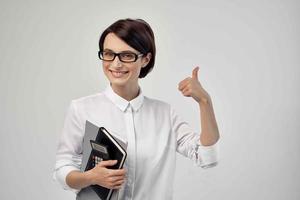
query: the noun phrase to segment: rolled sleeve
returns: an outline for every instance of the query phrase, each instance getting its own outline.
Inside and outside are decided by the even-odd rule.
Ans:
[[[83,125],[79,117],[75,102],[72,101],[66,114],[63,129],[58,143],[56,155],[56,161],[53,173],[53,179],[59,183],[63,188],[63,189],[72,191],[77,193],[80,191],[70,187],[66,182],[66,177],[70,172],[75,170],[80,171],[81,164],[82,160],[82,146],[84,131]]]
[[[69,186],[66,182],[66,176],[72,171],[77,170],[79,169],[73,166],[65,166],[63,167],[62,167],[56,170],[54,170],[53,177],[53,179],[59,183],[63,188],[64,190],[68,190],[73,192],[77,194],[80,190],[74,189],[70,187]]]
[[[196,137],[197,139],[197,140],[191,151],[189,157],[194,161],[195,165],[200,167],[204,168],[204,169],[213,167],[217,165],[218,163],[218,145],[216,142],[214,145],[208,146],[203,146],[200,141],[200,137]]]
[[[190,159],[193,160],[195,165],[204,168],[204,169],[212,167],[217,165],[218,161],[218,144],[216,143],[213,145],[209,146],[205,146],[201,144],[200,139],[200,134],[197,134],[192,130],[187,122],[181,119],[181,117],[176,113],[174,109],[171,109],[172,128],[176,135],[177,139],[177,152]]]

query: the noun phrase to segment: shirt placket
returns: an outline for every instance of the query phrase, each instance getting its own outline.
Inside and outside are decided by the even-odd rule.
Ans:
[[[127,131],[128,142],[127,153],[128,153],[127,160],[127,166],[128,168],[126,188],[127,188],[125,193],[126,195],[126,199],[133,199],[133,195],[135,179],[136,169],[136,138],[135,134],[134,117],[134,112],[130,103],[126,111],[125,116]]]

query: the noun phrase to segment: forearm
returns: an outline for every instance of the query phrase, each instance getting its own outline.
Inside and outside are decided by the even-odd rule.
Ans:
[[[70,187],[76,189],[81,189],[86,187],[90,185],[91,185],[91,179],[89,173],[89,171],[83,172],[74,170],[69,173],[66,178],[66,182],[69,186]]]
[[[219,133],[217,124],[214,113],[212,102],[210,97],[209,97],[204,100],[201,101],[197,104],[199,104],[201,124],[201,129],[200,142],[205,146],[209,146],[214,144],[218,141],[219,137]]]
[[[196,102],[198,103],[200,111],[200,122],[201,126],[200,143],[204,145],[205,146],[210,146],[214,144],[218,141],[219,137],[219,133],[216,120],[215,117],[211,99],[209,95],[203,88],[200,83],[198,79],[198,73],[199,67],[197,67],[193,69],[192,76],[191,78],[189,77],[183,80],[179,83],[178,88],[183,94],[185,96],[189,97],[193,97]]]

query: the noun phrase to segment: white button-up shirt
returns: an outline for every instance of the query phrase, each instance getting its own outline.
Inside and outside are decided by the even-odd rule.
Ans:
[[[108,86],[104,92],[74,100],[72,102],[66,115],[61,137],[57,148],[56,161],[53,177],[62,185],[64,189],[73,190],[76,194],[80,191],[70,188],[66,183],[66,175],[73,170],[80,170],[82,157],[85,122],[88,120],[96,125],[105,127],[110,133],[122,139],[128,143],[127,150],[127,158],[124,166],[127,170],[127,178],[119,192],[119,199],[172,199],[174,178],[177,152],[193,160],[195,164],[203,168],[211,167],[217,165],[217,144],[210,146],[204,146],[200,144],[200,135],[192,131],[187,122],[181,119],[170,105],[164,102],[143,96],[141,89],[139,94],[135,99],[128,101],[119,96]]]

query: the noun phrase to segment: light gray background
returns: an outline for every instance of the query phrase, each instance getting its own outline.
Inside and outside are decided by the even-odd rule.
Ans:
[[[174,199],[198,199],[213,200],[226,199],[261,200],[270,199],[274,200],[285,199],[293,200],[300,199],[299,146],[299,66],[300,62],[299,51],[299,14],[300,6],[299,1],[250,1],[143,1],[0,1],[0,154],[1,158],[0,173],[0,199],[74,199],[73,193],[62,190],[52,179],[56,147],[67,107],[72,99],[98,92],[106,88],[107,82],[102,72],[101,64],[97,58],[98,40],[101,32],[109,25],[119,18],[142,18],[149,22],[155,32],[157,48],[157,60],[153,72],[140,83],[145,95],[171,103],[177,110],[196,130],[200,130],[198,107],[192,99],[183,97],[177,89],[177,83],[190,75],[194,66],[200,66],[199,77],[202,84],[212,97],[221,136],[220,145],[220,164],[215,168],[204,170],[196,167],[184,157],[178,156],[177,172],[174,184]]]

